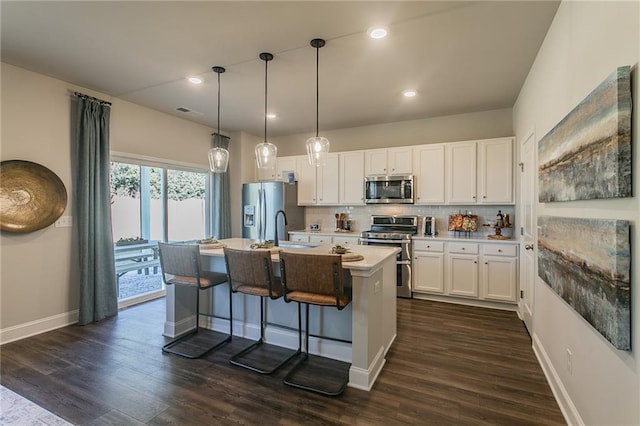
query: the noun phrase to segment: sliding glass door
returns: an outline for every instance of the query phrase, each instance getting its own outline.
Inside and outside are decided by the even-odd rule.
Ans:
[[[187,168],[183,166],[168,164],[152,164],[148,161],[137,161],[133,159],[119,159],[111,163],[111,193],[112,221],[119,299],[124,306],[164,295],[164,290],[157,259],[157,241],[186,241],[204,238],[208,233],[209,224],[208,217],[209,187],[208,171]]]

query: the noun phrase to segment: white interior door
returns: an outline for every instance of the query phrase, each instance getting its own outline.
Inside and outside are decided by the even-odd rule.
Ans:
[[[520,190],[521,198],[520,202],[521,210],[520,272],[520,287],[521,293],[520,310],[521,316],[530,334],[533,335],[535,266],[536,259],[535,246],[536,231],[535,224],[535,205],[536,152],[535,133],[531,132],[523,144],[521,152],[521,171]]]

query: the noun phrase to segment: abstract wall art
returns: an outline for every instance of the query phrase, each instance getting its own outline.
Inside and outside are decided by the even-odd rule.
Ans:
[[[628,197],[632,195],[631,180],[631,105],[630,66],[619,67],[619,68],[596,88],[550,131],[539,142],[538,148],[539,166],[539,202],[547,202]]]
[[[538,221],[538,273],[539,277],[616,348],[627,351],[631,349],[630,300],[630,243],[629,222],[623,220],[573,218],[546,216],[539,216]]]

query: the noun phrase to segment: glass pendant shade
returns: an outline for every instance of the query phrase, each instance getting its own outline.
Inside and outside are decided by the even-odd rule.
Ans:
[[[329,152],[330,147],[330,143],[327,138],[319,136],[319,49],[325,45],[325,40],[321,39],[313,39],[310,43],[311,46],[316,49],[316,136],[308,139],[306,143],[309,165],[318,167],[326,165],[326,157]]]
[[[327,138],[319,136],[315,136],[308,139],[306,143],[308,159],[310,164],[317,167],[326,165],[326,157],[329,152],[330,144],[329,140]]]
[[[269,142],[265,141],[256,146],[255,151],[257,165],[259,169],[269,169],[271,168],[275,169],[276,165],[277,151],[277,147],[273,144]]]
[[[226,173],[227,171],[229,159],[229,151],[223,147],[217,146],[209,150],[208,155],[209,163],[211,172],[216,173]],[[218,131],[214,135],[214,145],[218,145],[220,143],[220,139],[226,139],[220,133],[220,75],[226,71],[224,67],[214,66],[211,70],[217,74],[217,127]],[[228,146],[228,142],[224,145]]]
[[[255,155],[258,169],[275,169],[277,156],[277,147],[273,144],[267,141],[267,121],[268,115],[267,110],[268,78],[267,80],[268,72],[268,62],[273,59],[273,54],[266,52],[260,53],[259,58],[264,61],[265,67],[264,112],[264,142],[257,144],[255,148]]]
[[[228,165],[229,159],[229,151],[226,149],[218,147],[209,150],[208,155],[210,168],[211,172],[216,173],[226,173]]]

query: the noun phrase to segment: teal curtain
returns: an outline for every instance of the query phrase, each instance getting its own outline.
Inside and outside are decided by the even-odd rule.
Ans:
[[[211,173],[212,177],[212,195],[211,199],[212,223],[212,231],[213,235],[220,239],[231,237],[231,214],[230,191],[229,172],[230,164],[225,173]],[[213,148],[220,147],[228,150],[230,138],[214,132],[212,146]]]
[[[110,187],[109,183],[110,167],[109,138],[110,104],[84,95],[79,95],[77,100],[76,119],[76,159],[75,206],[78,237],[80,280],[79,324],[84,325],[116,315],[118,310],[116,274],[115,270],[110,207]]]

